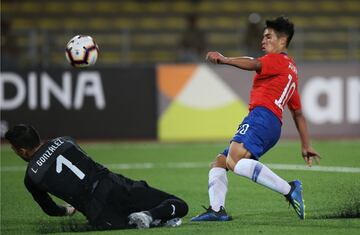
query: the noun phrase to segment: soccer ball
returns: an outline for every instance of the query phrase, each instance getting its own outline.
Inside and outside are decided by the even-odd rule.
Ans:
[[[95,64],[97,60],[99,51],[98,46],[91,36],[82,35],[78,35],[72,38],[71,38],[69,42],[67,43],[65,53],[67,61],[74,67],[87,67]]]

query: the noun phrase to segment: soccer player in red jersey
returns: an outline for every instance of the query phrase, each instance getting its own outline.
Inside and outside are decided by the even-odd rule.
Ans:
[[[209,208],[204,213],[192,218],[192,221],[227,221],[232,219],[227,213],[224,208],[227,189],[227,169],[238,175],[246,177],[257,183],[284,195],[301,219],[305,219],[305,207],[302,196],[302,183],[298,180],[288,182],[280,177],[263,164],[258,161],[261,156],[274,146],[280,137],[282,121],[282,113],[286,104],[290,110],[300,136],[303,157],[307,165],[311,167],[313,159],[319,161],[320,155],[311,147],[306,122],[301,109],[301,103],[298,91],[298,80],[296,64],[287,54],[287,49],[294,33],[294,24],[284,17],[279,17],[274,20],[267,20],[263,35],[262,46],[265,56],[256,59],[251,57],[226,57],[218,52],[208,52],[206,59],[211,63],[231,65],[244,70],[256,71],[250,96],[249,113],[240,125],[228,148],[218,155],[213,163],[209,172],[208,188],[210,203]]]

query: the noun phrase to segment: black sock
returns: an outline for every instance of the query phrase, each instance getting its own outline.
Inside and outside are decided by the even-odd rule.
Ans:
[[[163,222],[173,218],[180,218],[185,216],[188,212],[188,205],[184,201],[177,199],[167,199],[160,204],[154,208],[150,209],[149,211],[154,220],[159,219]]]

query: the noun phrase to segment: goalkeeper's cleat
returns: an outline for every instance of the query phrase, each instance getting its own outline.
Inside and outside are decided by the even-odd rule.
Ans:
[[[294,180],[296,181],[289,182],[291,189],[289,193],[290,194],[285,195],[286,200],[291,204],[300,219],[305,219],[305,206],[304,201],[302,195],[302,185],[300,181],[298,180]]]
[[[165,227],[177,227],[181,225],[182,223],[182,219],[180,218],[175,218],[171,219],[167,221],[162,225]]]
[[[148,211],[143,211],[139,212],[133,213],[128,216],[129,220],[129,224],[132,225],[136,225],[137,228],[140,229],[150,228],[150,224],[153,222],[153,218],[152,217]]]
[[[217,212],[212,209],[210,205],[208,208],[207,208],[203,206],[206,211],[203,213],[199,215],[192,218],[191,221],[195,222],[208,221],[228,221],[232,220],[232,217],[227,214],[224,207],[221,206],[219,211]]]
[[[176,218],[170,219],[164,222],[163,222],[159,219],[157,219],[151,222],[150,227],[177,227],[181,225],[182,223],[182,219],[177,217]]]

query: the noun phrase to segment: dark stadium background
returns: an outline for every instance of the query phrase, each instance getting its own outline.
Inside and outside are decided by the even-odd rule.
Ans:
[[[328,69],[335,68],[338,73],[333,75],[345,81],[348,77],[355,77],[355,84],[359,80],[360,40],[360,2],[356,0],[284,1],[266,0],[254,1],[247,0],[203,1],[199,0],[185,1],[156,1],[144,0],[132,1],[128,0],[120,1],[109,0],[103,1],[88,0],[80,1],[28,0],[24,1],[4,0],[1,4],[1,53],[2,101],[11,99],[18,95],[18,88],[10,80],[15,79],[20,81],[24,93],[17,105],[6,107],[1,103],[1,137],[10,126],[20,122],[30,122],[40,130],[44,137],[66,134],[85,139],[158,139],[158,105],[159,97],[156,81],[156,69],[159,64],[202,63],[206,50],[217,50],[227,56],[249,55],[256,54],[245,44],[249,15],[256,12],[261,18],[261,24],[265,19],[283,15],[287,16],[296,24],[296,33],[289,51],[296,60],[300,68],[321,66],[325,75]],[[64,48],[68,40],[76,34],[91,35],[100,46],[100,54],[97,64],[93,67],[81,70],[71,68],[65,59]],[[341,123],[327,122],[320,127],[315,123],[310,123],[318,136],[331,138],[340,136],[327,133],[327,129],[346,129],[341,135],[345,137],[360,137],[360,122],[357,118],[350,123],[346,120],[347,109],[355,108],[355,112],[360,112],[360,108],[350,106],[360,104],[359,91],[352,95],[357,101],[351,103],[345,96],[348,91],[344,86],[344,97],[340,97],[343,107]],[[79,73],[96,72],[101,78],[107,107],[100,109],[95,107],[93,97],[85,97],[81,108],[74,106]],[[65,73],[70,73],[72,92],[70,96],[71,106],[65,107],[50,94],[50,107],[44,108],[42,104],[44,98],[41,89],[45,76],[55,83],[60,84]],[[197,28],[204,35],[203,50],[197,58],[187,60],[181,57],[181,37],[188,27],[187,20],[195,15]],[[29,89],[30,79],[35,79],[37,89],[31,99]],[[30,107],[30,102],[35,102],[35,106]]]

